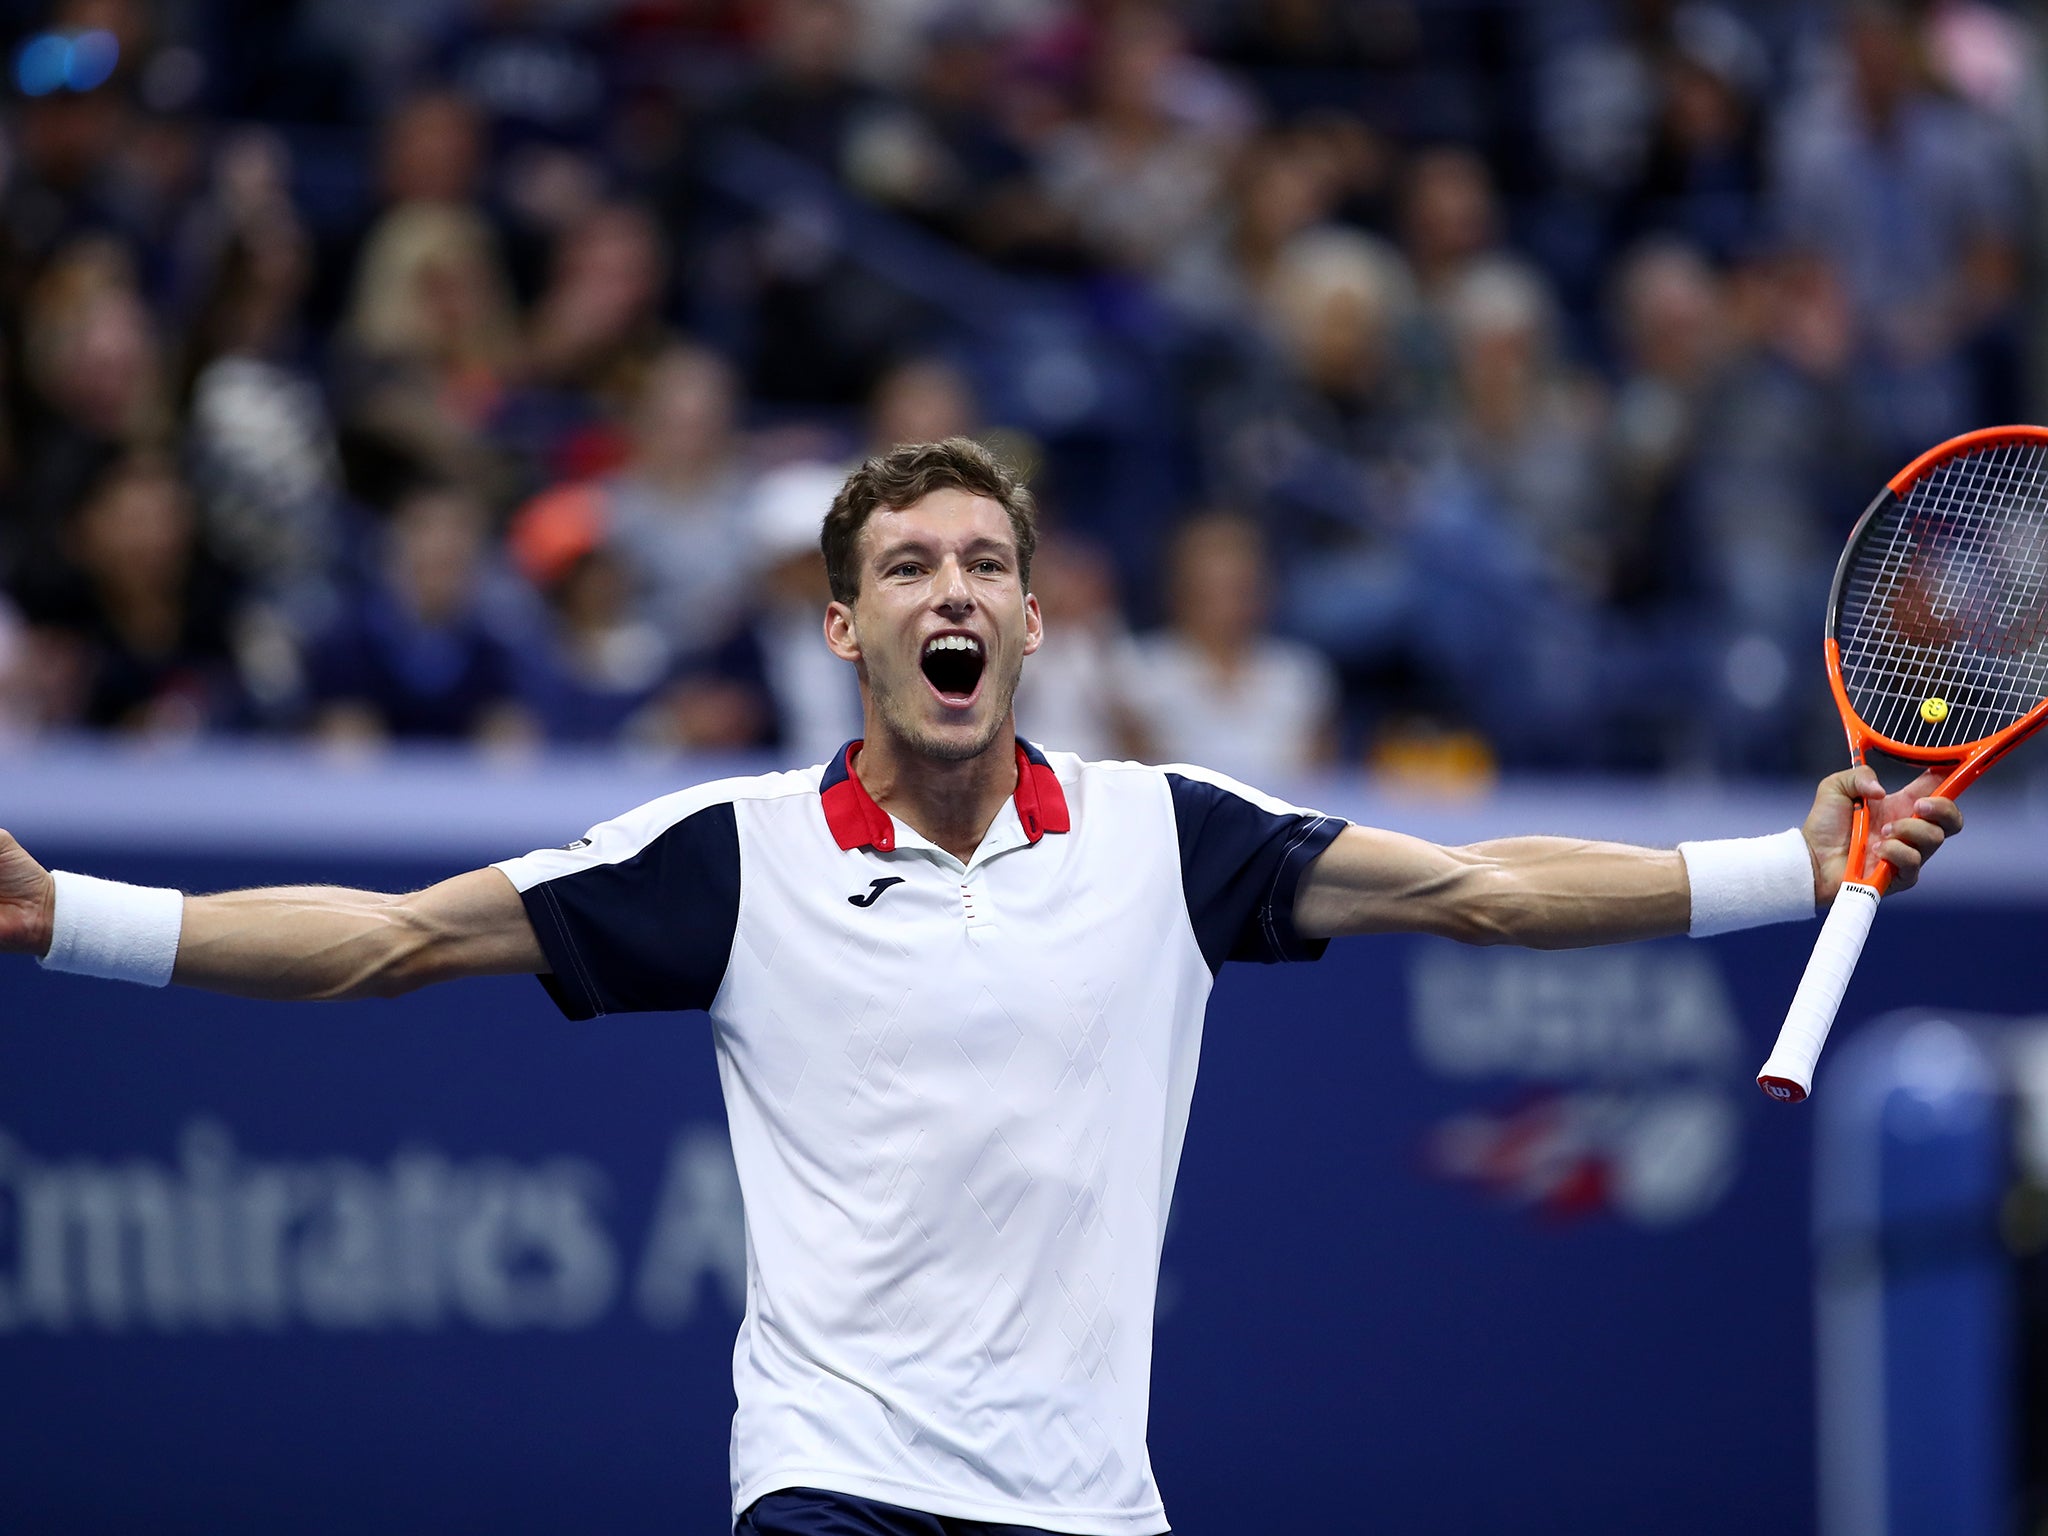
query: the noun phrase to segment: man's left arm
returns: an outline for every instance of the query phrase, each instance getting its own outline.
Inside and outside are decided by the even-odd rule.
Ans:
[[[1478,944],[1512,944],[1535,948],[1571,948],[1683,934],[1693,929],[1694,894],[1686,856],[1677,851],[1556,837],[1512,837],[1460,847],[1444,847],[1401,834],[1354,826],[1340,834],[1302,877],[1293,911],[1296,930],[1310,938],[1386,932],[1422,932]],[[1886,795],[1873,770],[1863,766],[1832,775],[1820,783],[1811,812],[1799,830],[1811,865],[1815,910],[1830,905],[1842,881],[1855,802],[1871,802],[1869,853],[1894,865],[1893,892],[1914,885],[1922,865],[1963,823],[1953,800],[1929,797],[1940,776],[1929,772],[1895,794]]]

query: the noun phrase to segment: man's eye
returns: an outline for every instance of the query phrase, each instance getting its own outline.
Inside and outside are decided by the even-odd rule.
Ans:
[[[912,562],[905,562],[899,564],[891,569],[889,575],[917,574],[921,568]]]

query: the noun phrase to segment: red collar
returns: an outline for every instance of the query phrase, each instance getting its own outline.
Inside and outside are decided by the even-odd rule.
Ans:
[[[895,847],[893,819],[872,799],[851,767],[864,742],[857,739],[843,746],[826,769],[820,785],[821,802],[828,825],[838,845],[845,850],[868,848],[886,852]],[[1046,832],[1067,833],[1072,823],[1063,790],[1042,752],[1020,738],[1016,742],[1018,781],[1013,800],[1026,837],[1035,846]]]

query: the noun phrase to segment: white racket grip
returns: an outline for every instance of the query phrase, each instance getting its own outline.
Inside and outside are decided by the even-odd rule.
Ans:
[[[1756,1079],[1766,1093],[1783,1102],[1799,1102],[1809,1093],[1814,1069],[1864,945],[1880,898],[1877,888],[1847,881],[1840,888],[1819,935],[1772,1052]]]

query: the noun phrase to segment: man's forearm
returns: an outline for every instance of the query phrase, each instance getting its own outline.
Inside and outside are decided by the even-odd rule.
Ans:
[[[1400,834],[1356,826],[1346,829],[1310,867],[1297,893],[1295,919],[1301,933],[1314,937],[1387,932],[1422,932],[1478,944],[1511,944],[1540,949],[1583,947],[1692,933],[1698,936],[1813,915],[1819,893],[1818,874],[1806,835],[1795,830],[1763,838],[1687,843],[1675,851],[1560,837],[1513,837],[1450,848]]]
[[[1691,903],[1685,861],[1677,851],[1556,837],[1516,837],[1479,843],[1451,851],[1461,856],[1462,916],[1466,930],[1453,935],[1468,942],[1510,944],[1539,949],[1583,947],[1686,934]]]
[[[1471,943],[1557,948],[1620,942],[1686,932],[1690,905],[1685,863],[1678,852],[1559,837],[1512,837],[1457,847],[1437,845],[1398,833],[1356,826],[1345,830],[1307,871],[1297,896],[1295,922],[1309,936],[1399,932],[1430,933]]]
[[[1832,902],[1842,882],[1859,801],[1867,805],[1871,855],[1892,867],[1892,892],[1911,888],[1923,864],[1963,823],[1952,800],[1932,795],[1940,776],[1931,771],[1889,797],[1869,767],[1860,765],[1822,780],[1807,818],[1798,828],[1764,837],[1689,842],[1672,851],[1553,837],[1510,838],[1448,848],[1395,832],[1359,826],[1346,828],[1307,869],[1295,894],[1294,921],[1308,937],[1391,932],[1426,932],[1474,943],[1509,943],[1538,948],[1578,947],[1689,933],[1703,937],[1770,923],[1807,919]]]
[[[243,996],[275,1000],[320,1000],[397,995],[427,980],[421,961],[440,937],[403,896],[334,887],[280,887],[185,897],[183,926],[172,980],[177,984]]]
[[[282,1000],[314,1000],[396,995],[436,982],[470,976],[537,973],[548,968],[518,894],[502,872],[488,868],[459,875],[416,893],[399,895],[326,887],[256,889],[185,899],[183,928],[172,979],[176,983],[252,997]]]

